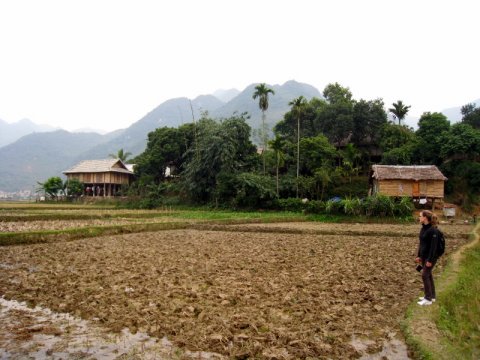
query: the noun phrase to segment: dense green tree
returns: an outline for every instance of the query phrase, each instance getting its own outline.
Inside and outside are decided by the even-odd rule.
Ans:
[[[302,174],[311,176],[317,169],[326,166],[333,166],[335,159],[338,155],[336,148],[330,144],[328,140],[325,136],[321,134],[315,137],[303,138],[300,142],[300,150],[303,155],[302,159]]]
[[[347,103],[351,104],[353,102],[352,98],[352,94],[348,87],[344,87],[337,83],[332,84],[328,84],[325,88],[323,92],[324,97],[330,104]]]
[[[415,133],[417,138],[417,142],[418,146],[414,155],[414,161],[426,164],[432,164],[439,165],[441,162],[440,151],[446,135],[450,128],[450,124],[447,118],[441,113],[435,113],[425,112],[419,120],[418,124],[419,128]]]
[[[393,123],[387,123],[382,126],[380,133],[381,137],[380,143],[380,147],[383,152],[387,152],[393,149],[401,147],[407,144],[415,143],[416,137],[415,133],[412,129],[402,125],[397,125]]]
[[[362,99],[353,105],[353,127],[352,142],[358,147],[368,145],[378,146],[381,138],[381,129],[388,123],[383,101],[379,99],[368,101]]]
[[[387,165],[412,165],[412,158],[416,148],[414,143],[407,143],[407,144],[397,147],[391,149],[383,153],[381,163]]]
[[[229,174],[223,173],[218,177],[218,184],[215,193],[215,197],[219,199],[223,204],[227,204],[235,208],[239,206],[241,207],[254,208],[271,207],[277,196],[275,192],[275,185],[272,177],[253,173],[246,173]]]
[[[478,161],[462,160],[457,160],[453,161],[446,161],[441,166],[442,173],[449,179],[446,183],[445,190],[449,197],[449,200],[454,203],[463,207],[467,211],[473,210],[474,206],[479,204],[480,198],[480,164]]]
[[[41,184],[41,182],[37,182],[38,184],[37,193],[42,192],[47,196],[51,198],[52,199],[57,199],[59,195],[64,194],[64,191],[65,187],[63,182],[61,178],[59,177],[51,177]]]
[[[301,133],[302,137],[310,137],[315,136],[322,132],[317,120],[317,114],[322,111],[324,107],[329,106],[325,100],[316,98],[313,98],[309,101],[307,101],[303,104],[301,122]],[[274,133],[281,135],[286,140],[296,143],[297,141],[297,122],[298,118],[296,112],[290,110],[285,114],[283,119],[277,123],[273,129]]]
[[[262,112],[262,134],[263,156],[263,173],[265,174],[266,170],[266,166],[265,155],[267,148],[267,137],[266,120],[266,116],[265,112],[266,112],[269,106],[269,94],[275,95],[274,90],[267,87],[265,83],[261,83],[255,87],[255,91],[252,97],[253,97],[254,101],[258,96],[259,100],[259,107]]]
[[[388,109],[393,115],[395,117],[393,118],[398,120],[398,125],[401,125],[401,122],[405,117],[409,111],[411,107],[411,106],[405,104],[400,100],[396,101],[398,102],[392,104],[393,107]]]
[[[480,154],[480,131],[465,123],[459,123],[452,125],[448,133],[444,136],[444,140],[441,145],[441,150],[440,154],[442,158],[447,161],[456,160],[474,160],[479,158]]]
[[[327,85],[323,93],[328,105],[322,108],[317,114],[316,122],[319,131],[328,137],[329,141],[339,147],[346,141],[347,141],[353,132],[354,128],[353,123],[353,110],[354,100],[352,99],[352,95],[349,89],[336,83]]]
[[[182,155],[191,144],[189,142],[185,147],[184,135],[180,129],[165,127],[161,127],[149,133],[145,151],[135,159],[136,166],[135,169],[138,176],[150,176],[157,185],[165,179],[167,168],[170,168],[171,173],[180,167],[182,163]]]
[[[74,179],[66,180],[64,184],[65,191],[67,196],[70,196],[77,197],[83,194],[84,188],[84,184],[77,179],[73,178]]]
[[[129,156],[133,154],[130,152],[124,152],[123,148],[119,150],[118,151],[116,154],[109,154],[109,158],[110,157],[114,159],[119,159],[123,162],[125,163],[129,161]]]
[[[189,196],[193,201],[200,202],[214,201],[215,192],[219,179],[226,178],[242,172],[247,172],[253,170],[257,160],[256,149],[250,139],[250,128],[242,115],[217,122],[210,119],[204,119],[198,122],[198,150],[191,148],[186,152],[188,157],[182,176],[183,186]],[[194,156],[190,154],[197,151]]]
[[[480,108],[476,108],[476,104],[472,103],[464,105],[461,109],[462,117],[462,122],[471,126],[477,129],[480,129]]]

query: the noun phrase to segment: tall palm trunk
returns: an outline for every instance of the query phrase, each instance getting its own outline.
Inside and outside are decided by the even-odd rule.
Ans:
[[[280,158],[278,150],[277,153],[277,158],[276,175],[276,192],[278,198],[279,196],[279,172]]]
[[[266,132],[265,121],[266,117],[265,115],[265,111],[262,110],[262,132],[263,150],[263,154],[262,152],[263,158],[263,175],[267,174],[266,173],[266,152],[267,148],[266,137]]]
[[[300,129],[300,118],[298,115],[297,120],[297,160],[296,179],[296,196],[298,199],[299,191],[299,159],[300,149],[299,145],[300,133],[299,135]]]

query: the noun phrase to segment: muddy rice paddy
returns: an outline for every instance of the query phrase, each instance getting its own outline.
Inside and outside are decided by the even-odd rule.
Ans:
[[[407,307],[421,292],[421,280],[413,263],[417,243],[418,225],[282,223],[270,225],[256,224],[226,227],[221,229],[174,230],[92,238],[72,241],[0,247],[0,296],[8,300],[24,301],[32,307],[37,305],[59,313],[67,313],[76,318],[92,321],[111,334],[120,334],[127,329],[132,334],[147,334],[154,339],[168,339],[186,355],[203,352],[228,358],[321,359],[338,359],[359,358],[362,354],[380,352],[385,342],[400,334],[399,322],[403,317]],[[449,253],[467,241],[466,235],[471,228],[461,225],[444,225]],[[440,273],[445,262],[444,256],[435,272]],[[0,335],[0,347],[5,346],[5,339]]]

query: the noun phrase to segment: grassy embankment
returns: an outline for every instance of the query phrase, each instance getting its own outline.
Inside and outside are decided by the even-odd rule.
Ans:
[[[42,222],[55,221],[71,222],[67,228],[58,229],[28,230],[19,229],[18,231],[0,232],[0,246],[57,241],[73,240],[81,238],[141,232],[193,228],[207,228],[213,230],[228,230],[228,225],[239,225],[249,223],[264,223],[302,221],[333,222],[350,222],[367,223],[377,219],[326,214],[320,215],[305,215],[301,213],[272,211],[239,211],[217,210],[201,208],[167,208],[151,210],[138,210],[124,209],[105,204],[101,205],[95,204],[29,203],[0,203],[0,221],[14,223]],[[386,218],[381,222],[405,222],[405,219]],[[128,224],[111,224],[116,220],[128,220]],[[339,232],[349,234],[349,229],[337,229],[333,234]],[[90,220],[98,221],[89,225],[84,223]],[[326,234],[331,232],[320,231]],[[83,226],[78,226],[83,221]]]
[[[473,241],[451,257],[445,270],[437,280],[437,302],[431,307],[420,307],[414,303],[410,306],[404,326],[404,331],[409,345],[415,353],[415,358],[422,359],[449,359],[480,359],[480,227],[478,223],[472,234]]]
[[[0,232],[0,245],[9,245],[80,239],[81,238],[139,232],[192,228],[196,226],[217,225],[226,225],[259,222],[263,223],[283,221],[304,221],[305,217],[300,214],[283,212],[251,212],[190,210],[161,209],[155,210],[128,210],[109,207],[76,205],[46,204],[28,204],[0,203],[0,221],[7,222],[16,222],[20,223],[38,221],[71,221],[71,227],[59,230],[52,229],[32,231],[20,231]],[[79,227],[75,225],[75,221],[87,221],[90,220],[105,220],[105,224]],[[109,221],[117,219],[128,219],[129,224],[112,225]],[[162,217],[163,222],[155,222]]]

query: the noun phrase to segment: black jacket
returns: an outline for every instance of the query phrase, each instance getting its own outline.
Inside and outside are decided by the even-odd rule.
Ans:
[[[438,233],[435,228],[430,224],[422,225],[419,236],[420,244],[419,242],[418,254],[417,256],[421,258],[423,262],[435,262],[437,259],[437,250],[439,239]]]

